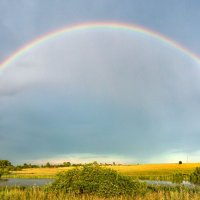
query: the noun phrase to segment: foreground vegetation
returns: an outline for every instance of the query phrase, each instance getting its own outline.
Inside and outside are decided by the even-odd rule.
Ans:
[[[142,182],[136,181],[129,177],[120,174],[116,171],[111,169],[101,167],[97,165],[89,165],[83,167],[70,170],[66,172],[59,173],[56,178],[55,182],[50,185],[48,189],[52,191],[58,192],[63,191],[67,193],[71,193],[72,192],[76,194],[89,194],[101,196],[106,197],[125,195],[131,196],[137,193],[138,194],[146,192],[146,184]]]
[[[194,183],[195,184],[200,184],[200,167],[197,167],[193,173],[191,173],[190,178],[190,182]]]
[[[139,193],[138,195],[137,193],[131,196],[124,195],[113,197],[108,197],[110,198],[95,196],[97,195],[79,194],[68,193],[62,192],[56,193],[52,191],[48,191],[44,188],[35,187],[32,187],[28,188],[0,188],[0,199],[3,200],[101,200],[105,199],[118,200],[199,200],[200,198],[200,191],[188,190],[184,188],[178,188],[171,190],[165,188],[159,187],[147,188],[147,191],[143,194]]]
[[[96,164],[90,164],[82,167],[69,167],[64,171],[58,168],[61,171],[55,176],[54,174],[55,181],[51,184],[46,186],[40,187],[0,187],[0,199],[3,200],[65,200],[69,199],[76,200],[80,199],[85,200],[96,200],[105,199],[122,200],[124,199],[147,200],[161,199],[166,200],[195,200],[200,199],[200,187],[169,186],[163,186],[147,185],[134,179],[130,176],[125,176],[113,169],[117,167],[118,171],[120,171],[119,168],[123,169],[131,166],[117,166],[103,167]],[[190,175],[191,182],[193,179],[195,183],[199,183],[200,179],[200,168],[197,167]],[[184,175],[181,173],[176,173],[178,179]],[[180,166],[183,168],[178,168],[186,171],[187,168]]]

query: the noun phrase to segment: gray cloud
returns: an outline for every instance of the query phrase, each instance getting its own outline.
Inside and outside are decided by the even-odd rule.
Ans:
[[[149,37],[144,37],[135,33],[102,29],[103,30],[91,30],[67,34],[37,46],[16,60],[1,73],[0,86],[0,101],[1,105],[0,112],[0,139],[0,147],[9,158],[26,159],[39,159],[47,157],[55,157],[60,155],[69,154],[91,153],[95,155],[124,155],[138,161],[148,161],[177,149],[181,152],[199,151],[198,136],[200,112],[199,101],[200,94],[198,86],[200,82],[199,73],[199,65],[190,58],[176,50]]]
[[[199,38],[200,32],[198,26],[200,14],[199,11],[199,2],[195,1],[194,2],[184,1],[180,2],[172,0],[166,2],[162,2],[157,0],[150,0],[145,3],[139,0],[100,0],[102,1],[94,0],[66,0],[50,1],[48,0],[33,0],[0,0],[0,45],[1,43],[0,59],[2,60],[12,53],[21,46],[39,36],[51,31],[71,24],[92,21],[117,21],[140,24],[151,29],[159,32],[178,41],[191,49],[195,50],[197,53],[200,52]]]

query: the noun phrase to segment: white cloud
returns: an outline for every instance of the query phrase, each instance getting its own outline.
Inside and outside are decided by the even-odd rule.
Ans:
[[[179,163],[177,162],[182,161],[184,163],[199,163],[200,151],[198,150],[199,151],[186,152],[181,150],[178,150],[174,151],[168,151],[167,153],[156,156],[151,158],[148,162],[153,163],[159,163],[157,162],[164,163]]]
[[[32,163],[43,164],[49,162],[53,164],[60,164],[64,162],[79,163],[90,163],[96,161],[99,163],[111,163],[115,162],[117,164],[126,164],[135,163],[136,161],[135,159],[127,156],[121,155],[99,154],[85,153],[79,154],[74,154],[58,155],[54,157],[47,158],[43,158],[36,160],[30,160],[28,161]]]

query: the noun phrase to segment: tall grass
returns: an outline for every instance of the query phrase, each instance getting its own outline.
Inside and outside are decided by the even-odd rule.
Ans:
[[[1,188],[0,191],[0,199],[3,200],[105,200],[106,198],[94,196],[95,195],[83,195],[67,194],[63,192],[61,192],[57,194],[53,192],[49,191],[46,191],[45,189],[37,187],[32,187],[30,188]],[[146,194],[140,195],[142,194],[137,194],[133,196],[123,196],[108,198],[106,199],[117,200],[199,200],[200,198],[200,194],[199,192],[184,190],[184,189],[179,191],[177,190],[173,191],[167,190],[155,190],[157,191],[150,190],[145,193]]]

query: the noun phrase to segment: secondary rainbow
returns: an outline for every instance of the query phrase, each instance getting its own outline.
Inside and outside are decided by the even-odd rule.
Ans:
[[[192,58],[193,60],[199,64],[200,64],[200,59],[197,55],[190,51],[186,48],[174,41],[169,38],[162,35],[156,32],[137,25],[128,24],[112,22],[94,22],[92,23],[87,23],[74,25],[65,27],[46,34],[39,37],[27,44],[26,44],[20,48],[12,54],[6,59],[2,62],[0,64],[0,69],[2,70],[6,68],[6,67],[17,59],[25,53],[35,47],[35,46],[57,37],[58,37],[63,34],[65,34],[69,32],[73,32],[78,31],[89,29],[103,29],[101,28],[108,29],[115,29],[120,30],[131,31],[143,34],[147,36],[149,36],[158,40],[161,42],[165,43],[170,46],[173,47],[178,50]]]

